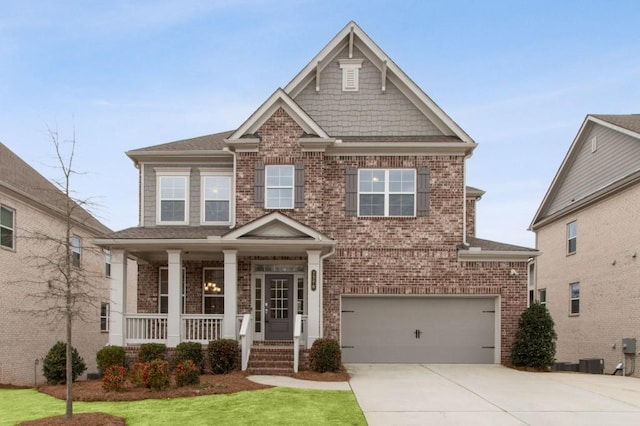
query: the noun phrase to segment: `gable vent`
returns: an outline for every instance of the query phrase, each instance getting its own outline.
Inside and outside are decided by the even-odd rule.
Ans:
[[[359,87],[359,70],[362,66],[362,59],[342,59],[339,61],[342,72],[342,91],[358,91]]]

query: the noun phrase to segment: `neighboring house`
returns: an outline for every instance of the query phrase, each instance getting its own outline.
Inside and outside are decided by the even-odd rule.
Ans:
[[[43,314],[43,310],[48,308],[53,299],[48,297],[47,281],[53,277],[40,267],[38,257],[54,260],[56,255],[48,243],[37,236],[39,232],[59,241],[66,238],[65,196],[60,190],[17,156],[0,142],[0,384],[31,385],[43,382],[42,361],[51,347],[58,341],[66,341],[66,327],[64,321],[58,323],[51,314]],[[94,306],[84,306],[87,322],[75,319],[73,325],[73,343],[87,364],[87,373],[97,372],[95,357],[97,350],[107,342],[109,319],[109,254],[91,243],[92,239],[112,232],[88,213],[76,206],[71,237],[74,268],[81,268],[92,279],[90,292],[96,297],[93,302]]]
[[[205,342],[219,338],[240,339],[246,354],[253,341],[299,339],[307,349],[319,337],[339,338],[345,362],[428,362],[497,363],[507,361],[520,314],[527,305],[527,261],[538,253],[534,250],[475,238],[475,204],[484,192],[465,186],[466,161],[477,145],[352,21],[334,37],[284,89],[278,89],[236,130],[128,151],[140,174],[140,227],[122,230],[97,243],[112,249],[113,275],[110,344],[133,346],[156,340],[172,347],[185,340]],[[139,259],[136,312],[122,310],[128,300],[124,258],[133,255]]]
[[[640,114],[628,115],[588,115],[568,151],[531,224],[531,229],[536,233],[537,247],[542,254],[536,260],[538,300],[546,305],[553,317],[558,337],[556,357],[558,361],[575,363],[584,358],[604,358],[605,372],[612,373],[618,364],[626,357],[627,375],[635,368],[637,350],[629,341],[623,351],[623,338],[640,339],[640,225]]]

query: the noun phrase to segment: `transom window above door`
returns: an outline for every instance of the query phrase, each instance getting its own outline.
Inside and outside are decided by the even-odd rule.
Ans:
[[[158,172],[157,179],[157,222],[163,224],[187,224],[188,216],[189,171],[173,171],[169,172]]]
[[[265,208],[273,209],[284,208],[289,209],[294,207],[294,165],[270,165],[265,167],[266,187]]]
[[[358,175],[358,216],[416,216],[416,171],[412,169],[360,169]]]

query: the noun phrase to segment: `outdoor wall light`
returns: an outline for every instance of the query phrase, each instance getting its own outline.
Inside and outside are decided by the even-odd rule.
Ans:
[[[312,291],[316,291],[317,285],[317,272],[316,270],[312,270],[311,273],[311,289]]]

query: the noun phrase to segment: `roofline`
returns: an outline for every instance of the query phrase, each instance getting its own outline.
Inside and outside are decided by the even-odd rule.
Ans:
[[[315,248],[320,247],[335,246],[338,242],[328,239],[297,239],[293,238],[289,239],[284,238],[272,239],[243,239],[225,240],[218,236],[213,237],[190,239],[170,239],[166,238],[162,239],[147,238],[127,239],[122,238],[118,239],[102,238],[92,240],[95,245],[116,248],[146,247],[181,248],[198,248],[205,249],[209,248],[218,250],[251,247],[280,246],[298,246],[302,248],[309,247]]]
[[[474,143],[448,142],[391,142],[387,143],[365,142],[343,142],[339,141],[326,148],[326,155],[336,156],[345,155],[384,155],[401,156],[415,154],[454,155],[470,155],[478,145]]]
[[[503,251],[481,250],[458,250],[458,260],[461,261],[526,261],[532,257],[536,257],[542,254],[540,251],[533,249],[532,250],[522,251]]]
[[[608,122],[588,114],[585,118],[582,124],[570,146],[550,185],[546,193],[529,226],[529,230],[539,227],[539,223],[546,220],[546,218],[541,219],[540,216],[548,206],[551,198],[558,189],[559,182],[565,175],[567,171],[565,170],[570,160],[574,157],[574,152],[588,124],[593,123],[601,125],[615,131],[620,132],[632,137],[640,139],[640,134]],[[557,212],[548,217],[555,217]]]
[[[184,160],[197,160],[206,157],[212,158],[219,157],[229,157],[233,155],[227,150],[222,149],[220,150],[160,150],[148,151],[136,150],[124,152],[136,165],[141,162],[158,161],[162,161],[168,158]]]
[[[325,66],[328,55],[344,43],[345,39],[352,31],[364,45],[375,57],[375,61],[363,50],[363,54],[380,70],[378,63],[385,63],[388,71],[387,76],[416,106],[424,114],[433,121],[435,126],[447,136],[452,133],[466,143],[474,143],[473,139],[461,128],[417,85],[389,58],[386,54],[354,21],[350,21],[284,88],[285,92],[294,98],[298,94],[292,92],[306,81],[317,67]],[[401,82],[410,93],[407,93],[397,82]],[[394,75],[399,80],[394,82]]]

